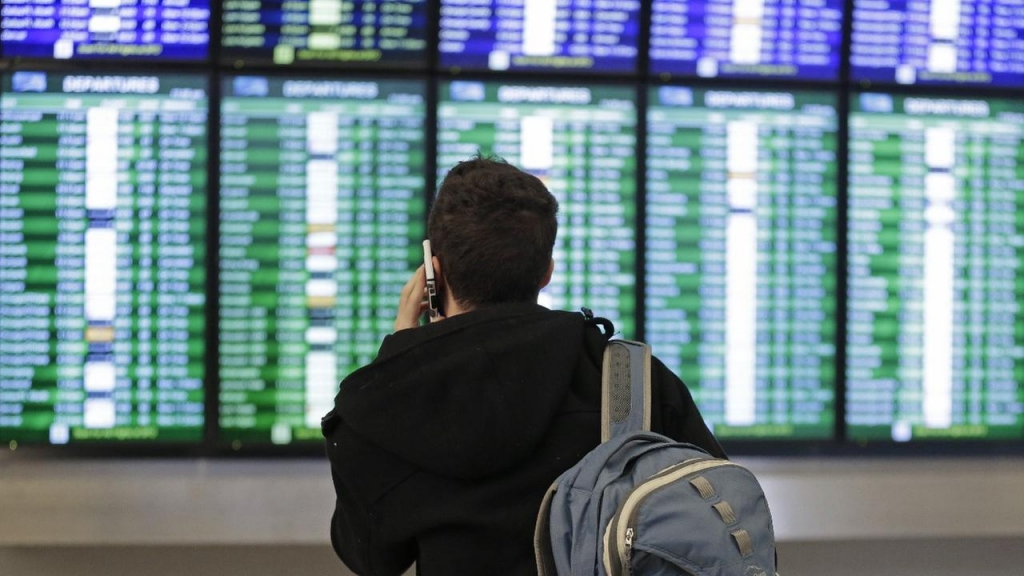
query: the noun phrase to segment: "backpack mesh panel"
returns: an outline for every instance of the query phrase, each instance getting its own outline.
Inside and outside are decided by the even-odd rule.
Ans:
[[[631,402],[630,355],[628,349],[611,344],[611,357],[610,366],[611,370],[610,387],[610,394],[611,406],[610,415],[612,423],[619,423],[627,420],[630,412]]]

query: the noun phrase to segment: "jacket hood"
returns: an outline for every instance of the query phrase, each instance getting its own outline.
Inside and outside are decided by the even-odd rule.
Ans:
[[[584,347],[585,318],[579,313],[551,311],[534,303],[486,307],[429,325],[397,332],[385,338],[376,361],[354,372],[341,383],[335,410],[347,426],[363,438],[396,456],[432,473],[464,479],[478,479],[501,473],[527,459],[540,444],[564,400]]]

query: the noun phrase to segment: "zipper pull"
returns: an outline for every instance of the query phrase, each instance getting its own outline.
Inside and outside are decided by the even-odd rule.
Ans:
[[[634,530],[632,527],[628,527],[625,533],[624,548],[624,552],[622,560],[625,576],[633,576],[632,559],[631,561],[632,553],[632,546],[634,538]]]

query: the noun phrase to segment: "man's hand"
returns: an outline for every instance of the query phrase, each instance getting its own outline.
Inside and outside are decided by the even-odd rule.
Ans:
[[[402,290],[400,298],[397,316],[394,325],[394,331],[398,331],[419,326],[419,319],[427,309],[428,305],[426,301],[426,276],[424,267],[422,264],[414,273]]]

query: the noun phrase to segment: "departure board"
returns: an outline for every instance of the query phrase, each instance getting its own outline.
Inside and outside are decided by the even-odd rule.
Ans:
[[[848,437],[858,440],[977,439],[1019,439],[1024,437],[1024,174],[1024,105],[1022,101],[914,97],[864,92],[851,101],[849,174],[847,402],[846,406]]]
[[[203,437],[204,403],[207,85],[203,77],[179,75],[146,76],[61,74],[22,71],[3,76],[0,98],[0,438],[5,442],[65,444],[94,441],[199,442]]]
[[[135,59],[202,60],[207,58],[210,38],[209,23],[211,16],[210,0],[4,0],[0,13],[0,40],[3,56],[54,59]]]
[[[243,76],[223,80],[221,113],[220,288],[220,436],[223,441],[285,444],[301,441],[321,441],[320,418],[333,408],[339,382],[350,372],[372,361],[384,336],[392,332],[400,291],[422,259],[421,243],[425,236],[425,86],[415,81],[340,81]]]
[[[774,77],[807,80],[837,80],[842,50],[843,15],[844,0],[653,0],[649,55],[651,74],[709,77]]]
[[[292,65],[355,66],[360,65],[377,67],[384,65],[423,67],[427,61],[427,0],[224,0],[221,48],[221,60],[226,63]]]
[[[850,62],[852,80],[904,84],[925,84],[954,83],[1011,87],[1024,86],[1024,5],[1018,0],[854,0],[853,25]]]
[[[645,337],[657,356],[687,382],[705,419],[718,437],[831,439],[834,428],[834,354],[836,294],[837,111],[835,97],[829,93],[722,91],[665,86],[650,90],[647,149]]]
[[[636,122],[635,90],[629,87],[566,85],[535,85],[466,81],[442,83],[438,112],[437,163],[439,179],[454,165],[480,152],[499,156],[541,179],[559,202],[559,228],[553,255],[555,267],[551,282],[542,292],[539,303],[553,309],[578,310],[583,305],[614,322],[617,332],[626,337],[635,336],[636,200]]]
[[[641,1],[632,0],[441,0],[439,43],[440,65],[445,68],[459,68],[469,70],[578,70],[615,73],[630,73],[636,71]]]

